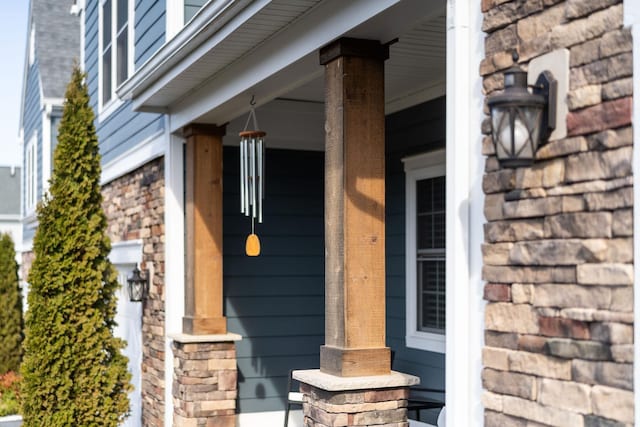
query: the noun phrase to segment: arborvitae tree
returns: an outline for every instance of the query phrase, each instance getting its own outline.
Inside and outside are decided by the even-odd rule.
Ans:
[[[21,292],[18,277],[18,265],[15,259],[15,253],[14,244],[9,234],[0,233],[0,376],[10,371],[18,372],[21,358],[22,330],[23,325]]]
[[[22,413],[25,427],[117,426],[129,412],[128,393],[131,389],[126,357],[120,352],[125,343],[113,335],[116,298],[114,293],[118,286],[116,271],[108,259],[110,244],[106,232],[107,221],[101,206],[102,198],[99,182],[101,171],[98,143],[94,125],[94,116],[83,74],[76,65],[66,92],[62,119],[59,128],[58,143],[54,155],[54,166],[49,193],[38,207],[37,214],[39,224],[34,239],[35,258],[29,276],[28,310],[25,321],[25,352],[22,367]]]

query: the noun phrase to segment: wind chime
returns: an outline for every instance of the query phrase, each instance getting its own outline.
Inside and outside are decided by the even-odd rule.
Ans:
[[[251,109],[243,131],[239,133],[240,139],[240,201],[241,213],[251,217],[251,233],[246,240],[245,251],[248,256],[258,256],[260,252],[260,242],[255,232],[255,221],[262,223],[262,212],[264,196],[264,174],[265,140],[266,132],[260,131],[258,126],[254,108],[255,103],[252,97],[251,104]],[[255,130],[248,129],[251,120]]]

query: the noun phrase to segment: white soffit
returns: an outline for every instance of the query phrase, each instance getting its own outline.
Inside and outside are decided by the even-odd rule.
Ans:
[[[191,121],[222,123],[233,119],[246,112],[251,95],[255,95],[259,105],[278,97],[289,97],[290,91],[322,77],[322,68],[318,63],[318,49],[340,36],[375,38],[384,42],[402,35],[401,42],[391,47],[392,59],[387,64],[387,104],[394,111],[410,106],[419,98],[441,96],[444,92],[445,54],[444,1],[426,2],[419,0],[354,0],[347,2],[340,0],[275,0],[268,2],[263,0],[251,3],[220,29],[196,47],[185,44],[181,49],[192,49],[182,54],[182,59],[169,69],[153,69],[146,63],[129,82],[125,83],[118,94],[133,97],[133,107],[139,110],[170,112],[173,132]],[[429,23],[426,18],[437,20]],[[424,25],[416,26],[421,20]]]

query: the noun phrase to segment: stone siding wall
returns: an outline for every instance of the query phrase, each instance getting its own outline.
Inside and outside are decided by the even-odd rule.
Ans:
[[[236,427],[237,375],[238,377],[235,342],[212,342],[184,343],[173,341],[172,346],[175,359],[174,380],[172,391],[174,402],[174,413],[173,418],[175,426],[192,427]]]
[[[164,259],[164,159],[160,158],[150,162],[136,170],[103,186],[103,207],[108,219],[108,234],[112,243],[123,241],[139,239],[143,240],[143,255],[142,268],[146,268],[148,261],[153,263],[153,283],[150,283],[149,295],[143,305],[142,334],[142,411],[143,425],[147,427],[164,427],[165,353],[165,343],[164,274],[165,270]]]
[[[304,427],[347,426],[408,427],[407,416],[407,401],[410,390],[406,387],[402,387],[373,390],[354,390],[338,392],[326,391],[301,382],[300,389],[304,396],[303,410],[304,411]]]
[[[568,97],[567,138],[548,143],[538,151],[538,161],[533,167],[499,170],[489,135],[490,121],[483,122],[483,151],[487,158],[483,185],[485,193],[485,243],[483,247],[486,309],[482,380],[486,427],[539,425],[583,427],[632,425],[634,418],[633,391],[633,319],[632,150],[631,115],[632,80],[631,33],[624,26],[621,0],[482,0],[486,56],[479,67],[486,96],[503,89],[503,70],[512,65],[511,52],[517,48],[524,69],[529,60],[562,47],[570,50],[570,86]]]

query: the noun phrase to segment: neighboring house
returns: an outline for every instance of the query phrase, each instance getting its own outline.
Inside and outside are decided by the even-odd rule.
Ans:
[[[36,206],[47,190],[52,170],[53,154],[57,141],[57,130],[61,118],[64,96],[74,61],[80,60],[80,26],[77,18],[69,13],[71,5],[71,1],[45,0],[30,0],[27,39],[22,90],[20,118],[20,135],[23,161],[22,170],[22,211],[23,225],[21,242],[23,249],[23,276],[26,280],[26,273],[31,266],[33,238],[37,225],[36,214]]]
[[[11,235],[16,251],[17,262],[21,263],[20,247],[22,240],[22,230],[20,205],[21,195],[21,168],[14,166],[0,166],[0,200],[3,200],[0,204],[0,233],[7,233]]]
[[[479,1],[470,2],[407,0],[212,0],[207,2],[144,0],[77,0],[72,9],[80,17],[82,56],[94,109],[103,163],[103,193],[115,263],[123,282],[137,263],[152,282],[144,303],[129,303],[123,290],[120,296],[121,333],[127,337],[135,387],[130,425],[281,426],[291,368],[307,396],[305,425],[367,424],[404,425],[406,389],[419,379],[423,387],[446,389],[447,426],[549,425],[554,426],[630,425],[640,418],[640,393],[633,393],[638,349],[633,346],[639,299],[634,297],[635,200],[638,129],[640,106],[632,95],[640,80],[631,78],[640,63],[631,35],[640,40],[640,8],[634,0]],[[525,69],[552,69],[568,92],[560,93],[559,124],[533,166],[500,168],[491,142],[486,97],[501,91],[515,49]],[[254,101],[261,129],[267,132],[264,222],[255,226],[263,246],[259,257],[246,257],[243,247],[252,222],[240,212],[239,136]],[[421,420],[435,425],[437,413]]]

